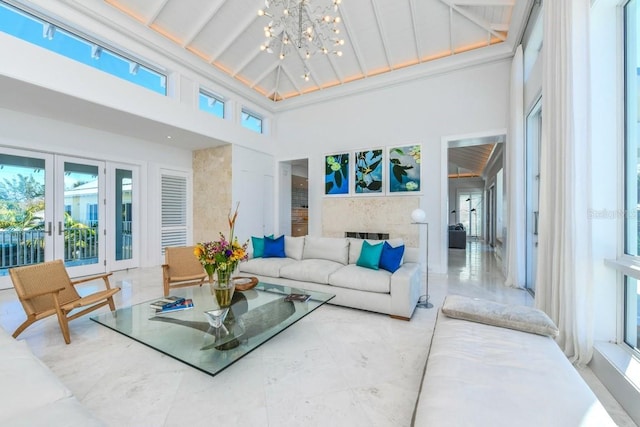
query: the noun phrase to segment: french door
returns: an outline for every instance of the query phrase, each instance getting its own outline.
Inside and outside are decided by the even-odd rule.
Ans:
[[[137,263],[137,244],[135,220],[137,169],[129,166],[108,163],[103,161],[2,148],[0,152],[0,287],[10,287],[11,283],[7,276],[10,267],[35,264],[54,259],[62,259],[70,275],[74,277],[100,273],[109,270],[132,267]]]

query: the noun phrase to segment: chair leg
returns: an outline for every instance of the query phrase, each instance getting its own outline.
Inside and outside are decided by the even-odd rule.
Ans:
[[[57,316],[60,327],[66,344],[70,344],[70,336],[68,324],[68,320],[65,312],[61,309],[57,293],[53,295],[53,297]]]
[[[111,311],[115,311],[116,310],[115,305],[113,299],[113,297],[109,297],[107,300]]]
[[[13,334],[13,338],[17,338],[25,329],[36,321],[35,317],[30,317],[24,322],[15,330]]]

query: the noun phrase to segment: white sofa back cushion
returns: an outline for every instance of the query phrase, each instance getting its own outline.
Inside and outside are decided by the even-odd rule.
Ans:
[[[323,259],[338,262],[344,265],[347,265],[349,261],[349,241],[345,238],[313,237],[309,236],[305,236],[303,255],[303,259]]]
[[[356,238],[348,238],[349,242],[349,264],[356,264],[360,256],[362,247],[362,242],[365,240],[369,243],[374,245],[380,243],[385,242],[383,240],[360,239]],[[396,238],[387,240],[392,247],[397,247],[404,244],[403,240],[400,238]]]
[[[305,240],[304,236],[297,237],[285,236],[285,253],[286,257],[291,258],[296,260],[300,260],[302,259]]]

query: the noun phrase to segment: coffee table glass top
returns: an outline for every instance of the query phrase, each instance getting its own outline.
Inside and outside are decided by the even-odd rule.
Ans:
[[[334,295],[260,282],[254,289],[242,292],[236,291],[229,311],[221,327],[217,328],[211,327],[203,312],[219,308],[208,284],[198,287],[174,289],[170,294],[193,299],[194,307],[186,310],[157,315],[150,305],[154,300],[91,317],[92,320],[192,366],[212,375],[216,374],[313,311],[334,297]],[[292,293],[312,295],[307,302],[286,301],[285,297]]]

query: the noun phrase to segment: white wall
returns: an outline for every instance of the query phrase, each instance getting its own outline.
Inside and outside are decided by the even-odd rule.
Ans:
[[[440,249],[447,245],[446,228],[449,216],[445,206],[441,206],[442,182],[447,179],[447,164],[441,164],[441,138],[450,135],[467,134],[507,128],[508,88],[510,60],[505,60],[427,77],[422,79],[295,110],[282,113],[278,118],[279,141],[275,158],[290,159],[309,157],[309,209],[315,214],[310,216],[309,233],[318,235],[321,231],[321,204],[324,193],[324,155],[335,152],[402,144],[422,143],[423,193],[421,205],[427,213],[427,220],[430,224],[430,267],[434,272],[445,273],[447,267]]]

